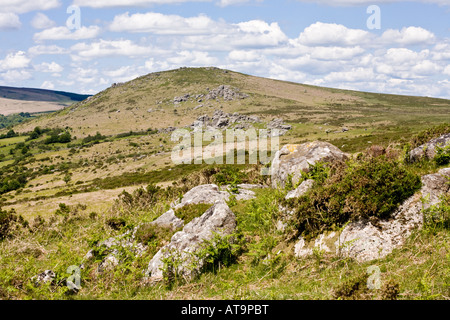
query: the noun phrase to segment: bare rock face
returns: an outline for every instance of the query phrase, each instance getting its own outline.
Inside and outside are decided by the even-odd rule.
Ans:
[[[158,251],[149,263],[146,273],[147,281],[153,282],[163,280],[163,272],[164,264],[163,259],[168,259],[176,262],[173,271],[188,281],[200,272],[204,262],[197,259],[193,254],[199,249],[205,240],[212,240],[214,233],[218,233],[223,236],[231,234],[236,229],[236,217],[224,201],[219,200],[201,216],[192,220],[183,229],[172,236],[171,242]]]
[[[349,223],[340,234],[336,233],[324,234],[320,235],[316,240],[310,243],[306,243],[301,237],[295,246],[295,255],[298,257],[303,257],[311,254],[314,248],[328,252],[334,252],[339,255],[351,257],[361,262],[382,258],[391,253],[393,249],[402,246],[413,230],[422,226],[423,220],[423,210],[440,202],[439,196],[450,193],[450,186],[447,179],[450,178],[450,168],[443,168],[438,173],[426,175],[422,177],[422,186],[421,190],[406,200],[393,214],[389,220],[383,220],[379,222],[379,226],[375,226],[368,221],[358,221]],[[421,200],[422,197],[427,199],[424,204]]]
[[[296,184],[301,176],[300,170],[307,172],[309,169],[309,164],[315,165],[314,164],[319,161],[329,162],[337,160],[345,160],[348,156],[335,146],[329,143],[321,141],[315,141],[297,145],[293,144],[285,145],[281,150],[277,151],[272,162],[271,171],[272,183],[272,187],[276,188],[279,184],[283,188],[289,175],[292,174],[292,182]]]
[[[303,181],[296,189],[289,191],[285,197],[285,199],[297,198],[301,196],[307,192],[313,185],[314,184],[314,180],[310,179]]]
[[[184,224],[183,220],[177,217],[176,217],[175,213],[173,209],[170,209],[155,220],[150,223],[165,228],[169,228],[176,229],[181,228]]]
[[[193,188],[185,194],[181,200],[173,204],[173,209],[178,209],[188,204],[194,204],[205,203],[214,204],[217,200],[228,201],[231,194],[227,190],[221,190],[216,184],[206,184],[204,185],[200,185]],[[234,195],[236,196],[236,200],[248,200],[254,198],[255,196],[254,192],[238,185],[238,193]]]
[[[425,157],[429,159],[433,159],[436,154],[436,146],[444,147],[450,144],[450,133],[447,133],[437,138],[433,139],[426,143],[414,149],[410,152],[410,161],[413,162],[417,161],[422,158]]]

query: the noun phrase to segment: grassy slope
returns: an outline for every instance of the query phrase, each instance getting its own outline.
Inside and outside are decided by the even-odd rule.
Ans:
[[[89,134],[94,135],[97,131],[104,135],[112,135],[129,131],[172,126],[181,127],[191,124],[196,117],[206,113],[211,115],[218,107],[227,112],[255,114],[268,121],[274,117],[282,117],[294,128],[281,138],[281,144],[298,143],[320,139],[331,142],[346,152],[360,151],[371,145],[396,143],[425,128],[446,121],[450,116],[450,100],[380,94],[324,88],[250,76],[235,72],[212,68],[187,68],[146,75],[119,86],[112,87],[96,95],[84,103],[79,103],[63,110],[15,127],[17,132],[30,131],[36,126],[47,127],[70,127],[72,135],[79,139]],[[58,170],[30,181],[20,194],[14,191],[4,195],[10,205],[20,213],[30,217],[43,213],[52,201],[57,201],[56,193],[71,190],[80,190],[93,184],[96,179],[114,178],[128,174],[137,175],[136,184],[148,181],[165,183],[179,177],[183,170],[169,171],[172,166],[171,151],[174,144],[167,133],[116,139],[70,153],[66,145],[61,145],[60,149],[43,152],[37,149],[30,150],[39,161],[26,166],[37,169],[41,166],[66,166],[66,164],[87,163],[70,169],[72,180],[67,186],[63,180],[65,170]],[[208,101],[198,102],[194,99],[174,107],[173,98],[188,93],[192,96],[207,92],[207,88],[212,89],[222,84],[228,84],[251,96],[247,99],[231,101]],[[10,165],[12,157],[9,152],[15,145],[7,142],[0,147],[0,153],[5,155],[0,166]],[[116,184],[102,184],[102,188],[115,188],[130,185],[131,179],[118,178]],[[186,173],[202,166],[185,167]],[[341,130],[344,126],[351,129],[345,133]],[[193,110],[200,103],[205,107]],[[156,174],[151,174],[155,170],[163,170]],[[118,188],[113,194],[121,192]],[[103,197],[98,206],[105,201]]]
[[[388,95],[322,88],[249,76],[229,71],[201,68],[176,70],[144,76],[120,86],[108,89],[89,100],[86,104],[77,104],[64,110],[16,127],[16,131],[28,131],[36,127],[71,127],[78,138],[98,132],[109,135],[135,130],[189,125],[198,116],[222,107],[224,111],[259,115],[266,120],[280,116],[293,126],[293,130],[281,138],[281,143],[295,143],[320,139],[327,140],[348,152],[360,151],[372,144],[396,144],[427,127],[447,121],[450,114],[450,100]],[[53,165],[56,170],[27,182],[26,188],[3,195],[3,209],[14,208],[31,223],[39,215],[47,220],[43,226],[36,225],[35,232],[0,243],[0,298],[64,298],[64,288],[33,288],[29,278],[45,269],[53,269],[63,275],[69,265],[80,263],[90,247],[88,241],[96,237],[104,239],[121,233],[108,227],[107,218],[121,216],[124,212],[111,209],[112,202],[123,189],[130,192],[140,184],[152,182],[166,185],[184,174],[197,170],[203,166],[187,165],[174,168],[170,159],[172,143],[168,134],[147,135],[116,138],[71,153],[67,143],[48,151],[31,149],[36,161],[24,166],[36,169]],[[232,208],[251,243],[249,252],[241,257],[239,263],[213,274],[209,272],[192,284],[177,286],[172,291],[162,286],[147,288],[139,285],[141,273],[151,256],[135,261],[111,275],[95,275],[95,263],[82,273],[83,288],[79,298],[169,298],[173,299],[208,298],[257,299],[284,298],[301,299],[334,298],[333,293],[347,280],[352,281],[365,272],[370,263],[362,264],[332,256],[317,255],[307,260],[295,260],[287,247],[273,247],[269,242],[280,236],[275,230],[273,195],[261,192],[252,206],[241,202]],[[384,259],[372,262],[381,268],[383,284],[392,279],[400,284],[400,298],[449,298],[449,232],[444,230],[435,236],[417,232],[405,247]],[[182,103],[174,114],[173,97],[189,93],[194,96],[223,84],[229,84],[250,95],[248,99],[228,102],[214,101]],[[165,211],[162,205],[150,210],[123,215],[129,224],[152,220]],[[0,167],[14,163],[8,151],[25,137],[1,140],[0,153],[5,155]],[[54,214],[60,202],[79,207],[76,213],[67,220]],[[260,261],[269,252],[275,255],[278,250],[285,252],[282,256],[269,259],[268,264]],[[383,292],[364,292],[360,298],[380,298]],[[68,185],[63,180],[67,167],[73,177]],[[422,174],[429,172],[430,168],[417,168]],[[82,188],[92,186],[90,192],[82,193]],[[350,131],[337,133],[344,125]],[[204,108],[192,110],[202,103]],[[69,191],[67,195],[56,194]]]

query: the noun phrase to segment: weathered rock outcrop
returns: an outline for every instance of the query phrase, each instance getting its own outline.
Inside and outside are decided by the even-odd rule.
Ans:
[[[393,214],[391,219],[380,221],[378,226],[374,226],[370,221],[358,221],[349,223],[340,234],[335,232],[322,234],[316,239],[308,244],[301,237],[295,246],[295,256],[302,257],[312,254],[313,248],[327,252],[334,252],[339,255],[352,257],[359,261],[368,261],[384,257],[394,249],[400,247],[411,233],[413,229],[421,227],[423,222],[423,210],[431,206],[439,203],[439,196],[450,193],[450,186],[447,179],[450,178],[450,168],[444,168],[437,173],[423,176],[421,180],[423,185],[421,190],[406,200]],[[429,200],[423,204],[421,200],[422,197]]]
[[[209,92],[205,97],[206,100],[210,100],[212,99],[214,100],[218,98],[222,98],[226,101],[229,101],[237,99],[244,99],[250,96],[244,93],[240,93],[239,90],[228,85],[220,85],[220,86],[214,89],[209,91]]]
[[[283,148],[277,151],[272,161],[271,170],[272,185],[275,189],[279,185],[283,188],[289,175],[292,175],[292,182],[296,184],[301,176],[300,170],[307,172],[309,169],[309,164],[314,165],[317,161],[329,162],[346,159],[347,155],[335,146],[329,143],[321,141],[315,141],[298,145],[292,144],[283,146]]]
[[[450,133],[447,133],[437,138],[433,139],[426,143],[412,150],[411,151],[409,157],[410,155],[410,161],[413,162],[419,160],[424,157],[431,159],[436,155],[436,146],[444,147],[450,144]]]
[[[229,127],[234,124],[236,124],[235,128],[240,125],[260,122],[260,120],[257,116],[253,116],[241,115],[236,112],[232,114],[228,113],[225,113],[221,110],[215,110],[214,114],[211,117],[206,114],[198,117],[190,127],[196,131],[204,128],[221,129],[219,130],[225,129]]]
[[[273,136],[280,136],[284,135],[287,131],[291,130],[292,126],[290,125],[284,124],[284,123],[283,119],[279,118],[275,118],[267,124],[267,129],[269,129],[270,135]]]
[[[135,232],[131,233],[131,235],[129,231],[117,237],[112,237],[106,240],[99,243],[96,247],[96,249],[101,249],[106,256],[104,257],[102,261],[99,265],[97,271],[100,272],[111,269],[118,265],[120,262],[121,254],[121,250],[125,249],[133,253],[137,257],[141,255],[145,252],[146,248],[142,243],[135,243]],[[84,257],[84,261],[94,258],[95,250],[91,249]]]
[[[224,201],[229,201],[230,193],[226,189],[222,190],[215,184],[207,184],[194,187],[184,195],[182,199],[172,204],[173,209],[178,209],[188,204],[192,204],[207,203],[212,204],[219,200]],[[254,198],[255,195],[253,191],[249,190],[246,188],[241,188],[237,185],[238,189],[238,193],[235,194],[237,200],[248,200]]]
[[[182,277],[188,281],[198,274],[204,265],[204,261],[199,260],[195,255],[196,251],[200,249],[202,244],[206,240],[211,240],[216,232],[223,236],[231,234],[235,230],[236,224],[236,219],[234,214],[224,201],[219,200],[200,217],[194,219],[185,226],[182,231],[175,233],[172,237],[170,243],[165,246],[158,251],[149,263],[146,273],[147,281],[153,282],[163,280],[164,259],[175,261],[172,272]]]
[[[297,198],[301,196],[307,192],[313,185],[314,184],[314,180],[310,179],[303,181],[296,189],[289,191],[285,197],[285,199]]]

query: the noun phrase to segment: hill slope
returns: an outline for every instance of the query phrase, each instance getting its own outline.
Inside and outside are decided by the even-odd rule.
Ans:
[[[19,131],[28,131],[38,124],[43,127],[70,126],[75,136],[82,137],[99,132],[103,134],[110,135],[132,130],[145,130],[149,128],[182,127],[190,124],[200,115],[213,113],[215,109],[221,109],[225,112],[257,115],[266,121],[276,117],[281,117],[293,126],[292,135],[297,137],[305,137],[307,141],[318,136],[309,137],[316,132],[325,137],[325,131],[335,131],[344,126],[361,136],[373,133],[374,126],[379,127],[376,135],[391,136],[417,126],[423,128],[434,123],[439,123],[450,117],[450,100],[441,99],[381,94],[324,88],[245,75],[240,73],[214,68],[183,68],[174,70],[149,74],[123,84],[116,84],[87,100],[18,128]],[[235,99],[227,101],[220,99],[204,100],[200,98],[220,85],[229,85],[248,95],[247,99]],[[190,97],[178,104],[174,104],[174,98],[186,95]],[[326,139],[342,138],[335,136]]]
[[[42,89],[28,88],[23,88],[0,86],[0,114],[7,115],[15,113],[26,112],[33,113],[59,110],[64,107],[83,100],[89,97],[91,95],[85,95],[67,92]]]

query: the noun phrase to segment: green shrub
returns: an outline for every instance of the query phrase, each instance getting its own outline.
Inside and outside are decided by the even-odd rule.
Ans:
[[[4,211],[0,209],[0,241],[13,235],[14,231],[19,227],[21,226],[25,227],[29,224],[24,220],[22,216],[17,216],[13,210],[9,211]]]
[[[115,230],[119,230],[126,226],[126,221],[122,218],[120,218],[115,217],[108,219],[106,222],[106,224],[110,227]]]
[[[205,240],[202,244],[200,249],[196,251],[195,256],[204,263],[201,272],[217,272],[220,268],[229,266],[235,263],[244,250],[244,236],[240,233],[236,233],[229,235],[223,236],[215,232],[213,238],[210,240]]]
[[[450,163],[450,144],[444,147],[436,146],[436,154],[434,158],[434,162],[435,161],[437,165],[445,165]]]
[[[424,232],[428,233],[435,234],[439,231],[444,230],[450,230],[450,195],[446,195],[448,196],[443,196],[441,201],[438,205],[431,206],[423,211],[423,228]]]
[[[388,218],[393,211],[405,200],[416,192],[421,186],[420,177],[412,173],[395,160],[387,159],[384,155],[379,157],[358,160],[335,164],[330,168],[329,177],[325,179],[323,183],[317,183],[308,193],[297,199],[290,200],[286,203],[295,208],[294,225],[299,234],[306,236],[316,234],[329,229],[340,227],[348,221],[362,219],[381,219]],[[294,236],[299,235],[295,232]]]

